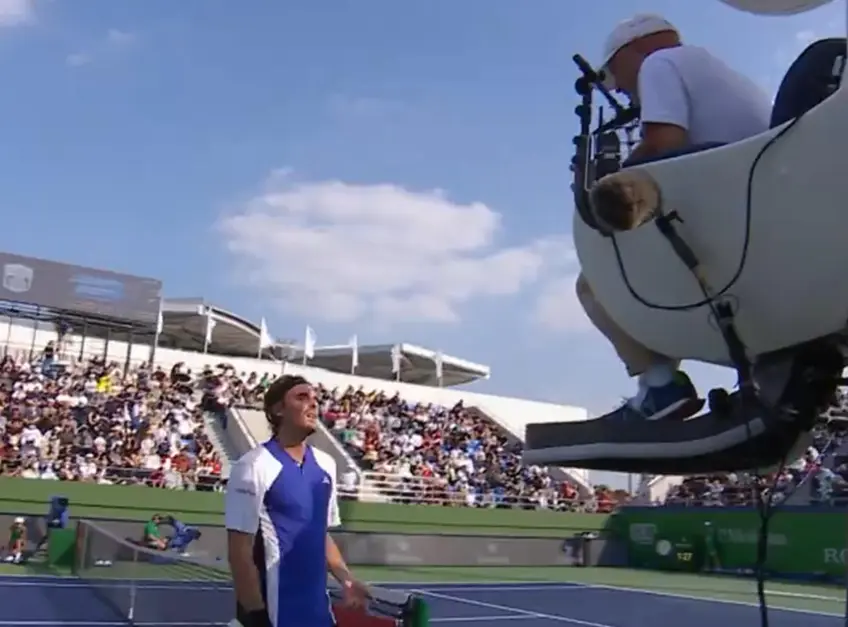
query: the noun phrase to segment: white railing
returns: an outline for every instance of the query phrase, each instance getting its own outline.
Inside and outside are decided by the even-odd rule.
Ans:
[[[568,511],[611,511],[617,503],[603,497],[598,498],[582,499],[575,493],[569,498],[556,488],[535,491],[522,495],[511,494],[492,490],[469,492],[453,489],[442,479],[430,477],[415,477],[371,471],[363,472],[356,485],[339,485],[339,492],[344,497],[366,502],[389,502],[394,503],[503,508],[546,509]]]
[[[243,455],[255,447],[259,441],[253,433],[244,416],[243,411],[237,407],[232,407],[227,410],[228,416],[226,431],[233,445],[237,449],[239,456]]]
[[[189,466],[187,470],[179,472],[174,469],[156,469],[128,466],[107,466],[88,473],[82,472],[79,462],[66,465],[52,460],[34,460],[30,458],[15,457],[5,460],[0,475],[46,481],[67,481],[116,485],[142,485],[161,488],[206,491],[222,491],[226,483],[226,477],[208,473],[195,465]],[[55,472],[50,474],[41,470],[46,464],[55,468]]]

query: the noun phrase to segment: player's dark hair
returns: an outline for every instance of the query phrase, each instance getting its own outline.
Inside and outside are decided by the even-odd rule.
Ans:
[[[273,435],[276,435],[282,419],[282,413],[278,405],[284,400],[289,390],[298,385],[310,383],[304,377],[297,375],[283,375],[270,384],[265,393],[263,400],[263,410],[271,429]]]

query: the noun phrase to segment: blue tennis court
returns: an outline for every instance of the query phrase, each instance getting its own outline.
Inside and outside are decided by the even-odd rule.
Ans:
[[[506,622],[512,627],[551,627],[555,624],[569,624],[587,627],[637,627],[671,621],[689,627],[705,627],[758,624],[758,609],[750,603],[706,600],[674,594],[575,584],[494,584],[408,584],[396,587],[415,591],[427,599],[431,609],[431,622],[464,624]],[[83,582],[58,577],[0,577],[0,626],[41,627],[104,627],[125,625],[124,621]],[[150,581],[141,584],[136,592],[136,624],[145,627],[200,627],[219,624],[220,616],[228,616],[232,603],[232,596],[225,587]],[[840,614],[806,610],[770,609],[771,624],[775,627],[836,627],[844,623]],[[127,585],[111,584],[118,601],[130,593]]]

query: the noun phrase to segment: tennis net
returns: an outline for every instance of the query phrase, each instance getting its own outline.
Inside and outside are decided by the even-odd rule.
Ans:
[[[130,624],[163,625],[190,624],[196,627],[227,624],[234,616],[235,602],[229,570],[221,559],[184,557],[175,553],[156,551],[141,547],[92,522],[79,521],[74,572],[119,619]],[[339,627],[425,627],[428,620],[426,604],[416,596],[395,590],[373,589],[367,614],[346,611],[338,602],[341,598],[341,590],[332,583],[327,586]]]
[[[204,560],[183,557],[176,553],[155,551],[141,547],[94,523],[82,520],[78,525],[77,543],[75,561],[75,573],[103,603],[112,609],[121,619],[130,623],[192,623],[198,625],[224,625],[234,616],[234,602],[229,571],[223,562],[214,559]]]

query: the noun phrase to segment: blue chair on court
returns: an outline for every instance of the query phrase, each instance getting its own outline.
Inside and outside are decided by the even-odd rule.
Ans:
[[[200,538],[202,534],[200,530],[187,525],[172,517],[168,517],[167,522],[173,528],[174,532],[169,541],[167,550],[183,553],[187,552],[189,545],[196,540]]]
[[[67,527],[69,522],[69,512],[68,508],[69,504],[67,497],[59,496],[53,496],[50,500],[49,508],[46,517],[46,523],[48,528],[56,528],[63,529]]]

